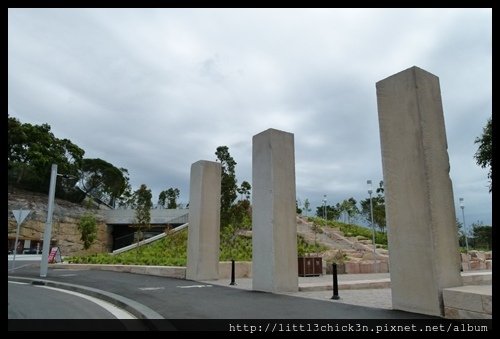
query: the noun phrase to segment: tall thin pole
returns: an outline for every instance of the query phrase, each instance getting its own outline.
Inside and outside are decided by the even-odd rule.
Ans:
[[[372,235],[372,239],[374,255],[376,254],[376,250],[375,235],[375,231],[373,219],[373,213],[372,200],[372,196],[371,192],[369,193],[370,197],[370,207],[371,219]]]
[[[470,262],[468,253],[469,251],[468,240],[468,236],[467,227],[465,223],[464,207],[464,200],[463,198],[459,198],[459,204],[462,211],[462,215],[463,221],[464,231],[466,247],[466,253],[468,268],[470,271]]]
[[[325,220],[326,222],[327,218],[326,209],[326,204],[327,200],[326,199],[326,195],[324,195],[323,204],[323,217]]]
[[[375,233],[375,231],[373,219],[373,214],[372,195],[373,190],[372,187],[372,180],[367,180],[368,192],[369,193],[370,205],[371,224],[372,232],[372,241],[373,245],[374,257],[376,254]]]
[[[375,273],[379,270],[377,270],[376,249],[375,234],[375,230],[373,218],[373,211],[372,194],[373,190],[372,189],[372,182],[371,180],[367,180],[368,190],[370,202],[370,216],[372,232],[373,255],[373,273]]]
[[[468,231],[467,227],[465,223],[464,208],[464,206],[461,206],[462,212],[463,221],[464,229],[465,238],[466,248],[467,253],[469,252],[468,239]]]
[[[49,193],[48,208],[46,225],[44,233],[43,245],[42,256],[40,267],[40,277],[46,277],[48,269],[48,260],[51,237],[52,225],[53,208],[54,206],[55,190],[57,175],[57,164],[52,164],[50,184]]]
[[[12,267],[11,269],[14,270],[17,250],[19,238],[20,226],[20,222],[17,222],[17,226],[15,242],[14,247]],[[21,214],[22,210],[19,210],[18,220],[21,220]]]

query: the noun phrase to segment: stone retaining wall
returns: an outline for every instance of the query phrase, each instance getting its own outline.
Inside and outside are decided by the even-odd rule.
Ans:
[[[492,285],[486,286],[466,286],[443,289],[443,298],[445,314],[445,318],[454,319],[492,319]]]
[[[122,272],[160,276],[182,279],[186,279],[186,267],[180,266],[158,266],[136,265],[99,264],[76,264],[60,263],[58,264],[50,264],[49,267],[57,269],[81,269],[105,270],[118,272]],[[252,270],[252,262],[235,262],[235,278],[250,278]],[[231,262],[219,262],[219,279],[231,279]]]

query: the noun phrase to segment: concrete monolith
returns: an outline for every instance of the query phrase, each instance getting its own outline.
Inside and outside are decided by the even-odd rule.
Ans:
[[[252,202],[253,258],[252,273],[254,290],[271,292],[298,291],[298,278],[296,206],[295,171],[294,142],[294,134],[274,129],[269,129],[253,136],[252,182]]]
[[[449,173],[450,169],[439,81],[438,77],[417,67],[412,67],[376,83],[385,195],[392,295],[392,304],[394,309],[439,316],[443,315],[442,289],[461,285],[459,253],[453,192]]]
[[[221,164],[216,162],[206,161],[201,160],[192,164],[191,168],[190,187],[189,214],[187,263],[186,279],[193,280],[207,280],[218,279],[219,274],[220,216],[221,174]]]

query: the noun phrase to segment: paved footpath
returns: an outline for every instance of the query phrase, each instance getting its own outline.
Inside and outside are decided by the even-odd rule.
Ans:
[[[369,307],[392,310],[390,282],[390,273],[374,273],[372,274],[342,274],[338,276],[339,295],[340,299],[335,300],[331,300],[333,293],[332,287],[333,281],[332,275],[323,275],[315,277],[299,277],[299,291],[291,293],[279,293],[281,294],[304,298],[327,301],[333,303],[339,303]],[[206,283],[240,289],[248,290],[252,290],[252,278],[238,278],[234,286],[229,285],[231,280],[226,279],[222,279],[215,281],[203,281]]]
[[[315,277],[299,277],[299,291],[292,293],[280,293],[286,295],[332,302],[391,310],[392,308],[392,301],[390,285],[390,273],[373,273],[369,274],[338,274],[338,296],[341,298],[336,300],[330,300],[333,295],[332,287],[333,283],[332,279],[332,275],[323,275]],[[236,280],[236,286],[230,286],[230,280],[224,279],[213,281],[204,281],[208,283],[248,290],[252,289],[252,278],[241,278]],[[491,270],[462,272],[462,276],[471,282],[473,277],[479,278],[482,275],[491,285]]]

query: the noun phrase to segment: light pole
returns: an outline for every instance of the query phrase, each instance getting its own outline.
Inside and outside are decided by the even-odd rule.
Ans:
[[[74,177],[67,175],[57,173],[57,164],[52,164],[51,173],[48,204],[47,219],[45,228],[44,232],[42,253],[42,257],[40,265],[40,277],[46,277],[48,268],[48,259],[50,248],[51,237],[52,227],[52,221],[54,205],[55,192],[57,176],[61,176],[67,178]]]
[[[373,220],[373,216],[372,197],[373,190],[372,187],[372,182],[371,180],[367,180],[368,192],[370,200],[370,209],[371,221],[372,235],[372,239],[374,256],[376,255],[376,251],[375,234],[375,230]]]
[[[46,277],[48,268],[48,258],[50,245],[52,226],[53,206],[54,204],[55,190],[57,174],[57,165],[52,163],[51,174],[48,204],[47,220],[44,232],[43,244],[42,253],[42,257],[40,265],[40,277]]]
[[[326,195],[324,195],[324,197],[322,201],[323,203],[323,217],[325,220],[325,221],[327,220],[326,207],[327,200],[326,199]]]
[[[466,248],[466,250],[467,256],[469,251],[468,242],[467,227],[465,223],[464,208],[464,200],[463,198],[459,198],[459,204],[462,211],[463,225],[464,229]]]

